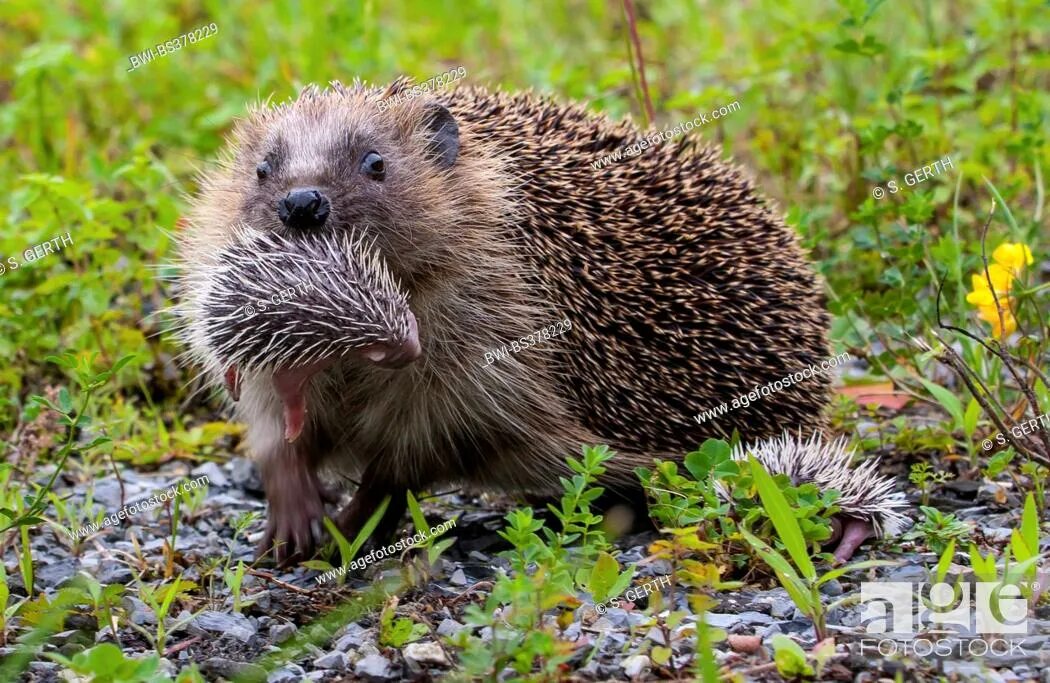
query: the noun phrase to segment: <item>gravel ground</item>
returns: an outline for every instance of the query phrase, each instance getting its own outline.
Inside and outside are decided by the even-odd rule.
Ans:
[[[345,585],[316,585],[316,570],[261,568],[245,577],[242,592],[248,604],[237,614],[222,579],[201,582],[201,569],[228,556],[251,562],[254,542],[261,534],[262,516],[252,525],[248,538],[235,540],[231,520],[246,512],[266,513],[258,476],[251,462],[237,458],[221,466],[211,462],[190,471],[184,463],[170,463],[154,473],[123,472],[124,501],[134,502],[189,477],[208,476],[211,485],[197,509],[185,510],[177,531],[175,558],[186,580],[202,583],[169,619],[186,622],[172,631],[162,668],[172,672],[192,661],[199,663],[209,680],[222,680],[256,666],[251,663],[285,643],[316,617],[381,579],[399,576],[399,562],[388,560],[369,567],[364,576],[349,574]],[[424,508],[433,524],[461,512],[454,534],[460,539],[441,559],[432,579],[400,596],[397,612],[427,626],[431,634],[398,650],[377,644],[377,610],[344,626],[269,674],[268,681],[429,680],[449,671],[453,651],[442,639],[464,629],[463,608],[483,601],[496,570],[508,564],[496,555],[506,501],[488,501],[483,509],[475,499],[451,495],[427,501]],[[597,613],[585,594],[561,637],[574,644],[572,680],[646,680],[658,678],[689,678],[695,638],[695,615],[666,633],[644,612],[645,600]],[[1029,634],[1013,637],[1023,651],[966,659],[933,656],[883,657],[871,647],[861,652],[862,627],[859,604],[833,608],[828,621],[837,645],[836,656],[824,673],[824,680],[860,681],[929,679],[939,673],[953,680],[1050,682],[1050,610],[1042,609],[1029,618]],[[73,557],[67,540],[48,527],[33,538],[37,591],[52,594],[81,571],[106,584],[128,584],[122,606],[132,622],[153,629],[155,614],[137,597],[136,575],[162,576],[166,546],[170,538],[169,513],[161,506],[87,538]],[[730,636],[716,645],[716,659],[749,680],[778,680],[771,663],[769,640],[777,633],[794,635],[805,648],[816,644],[811,622],[800,614],[782,588],[749,588],[717,594],[718,607],[707,615],[708,623],[725,630]],[[975,535],[1002,544],[1016,525],[1019,505],[997,505],[995,487],[959,483],[945,487],[943,498],[932,501],[942,510],[956,509],[958,517],[975,525]],[[876,570],[882,581],[924,581],[937,558],[902,543],[875,554],[898,562],[898,566]],[[635,585],[670,572],[664,561],[642,562],[655,532],[620,539],[621,564],[640,562]],[[71,618],[48,647],[63,653],[75,652],[79,645],[113,639],[109,630]],[[121,483],[111,475],[93,482],[93,501],[108,514],[121,506]],[[859,574],[828,583],[823,590],[826,603],[860,593]],[[61,681],[58,665],[42,658],[33,663],[24,680]],[[146,653],[151,648],[138,632],[126,627],[119,633],[121,645],[128,654]],[[668,666],[655,666],[648,654],[653,645],[666,645],[668,635],[673,656]],[[10,549],[5,559],[13,594],[25,594]],[[81,504],[89,487],[81,484],[61,492]],[[683,590],[674,592],[675,608],[692,612]]]

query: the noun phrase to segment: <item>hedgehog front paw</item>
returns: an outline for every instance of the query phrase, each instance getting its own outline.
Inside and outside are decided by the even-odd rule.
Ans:
[[[269,507],[266,531],[256,551],[256,557],[261,558],[272,550],[275,562],[281,567],[310,558],[323,540],[325,510],[324,505],[325,495],[314,471],[299,454],[282,456],[272,467],[264,468],[264,481]]]
[[[860,545],[870,538],[875,536],[874,526],[868,521],[844,515],[840,515],[832,518],[833,534],[829,542],[833,543],[838,540],[838,544],[833,554],[837,564],[842,564],[849,560]]]

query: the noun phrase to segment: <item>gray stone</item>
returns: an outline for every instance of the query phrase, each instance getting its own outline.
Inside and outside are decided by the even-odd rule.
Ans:
[[[127,584],[131,582],[133,578],[133,574],[128,566],[120,562],[103,562],[100,566],[97,574],[95,574],[97,580],[101,585],[120,584]]]
[[[41,583],[46,587],[57,587],[75,575],[76,572],[73,561],[59,561],[44,565],[34,565],[34,574],[35,580]]]
[[[121,490],[120,483],[110,477],[96,482],[92,491],[92,497],[95,503],[97,503],[108,509],[113,508],[114,512],[120,507],[121,495]]]
[[[319,669],[343,671],[347,668],[348,660],[347,655],[343,652],[336,650],[323,655],[315,659],[313,663],[314,667]]]
[[[298,629],[293,623],[278,623],[271,625],[269,632],[269,640],[274,643],[282,643],[295,635]]]
[[[628,611],[621,608],[611,608],[606,610],[604,617],[610,621],[616,628],[626,627],[628,624]]]
[[[439,636],[452,637],[460,631],[468,627],[453,619],[449,618],[445,618],[437,627],[436,632]]]
[[[629,678],[634,678],[640,675],[643,671],[649,667],[650,663],[649,657],[645,655],[634,655],[624,659],[621,665],[625,675]]]
[[[305,671],[300,666],[290,663],[270,673],[267,679],[267,683],[299,683],[305,675]]]
[[[666,645],[666,642],[663,631],[657,627],[652,627],[646,635],[646,638],[660,645]]]
[[[770,614],[777,619],[782,619],[789,618],[794,612],[796,608],[794,602],[788,597],[781,597],[774,599],[770,609]]]
[[[819,590],[824,595],[833,597],[842,595],[844,591],[842,585],[836,578],[822,585]]]
[[[575,641],[581,634],[582,628],[580,622],[574,622],[565,629],[562,634],[563,638],[570,641]]]
[[[992,542],[1004,542],[1009,541],[1012,535],[1012,529],[999,527],[1000,528],[987,528],[983,529],[983,533],[986,539]]]
[[[157,621],[156,616],[152,609],[140,600],[132,596],[124,596],[122,599],[122,605],[128,613],[131,623],[138,625],[156,625]]]
[[[453,574],[449,578],[449,582],[454,585],[461,586],[467,586],[468,581],[462,569],[456,569]]]
[[[213,657],[206,660],[201,666],[202,671],[215,677],[230,679],[240,676],[253,680],[266,680],[267,672],[261,666],[244,662],[238,662],[220,657]]]
[[[178,666],[173,662],[166,658],[161,658],[158,662],[158,670],[162,673],[173,678],[178,674]]]
[[[745,611],[737,615],[744,623],[754,625],[763,625],[772,623],[773,619],[768,615],[755,611]]]
[[[369,630],[356,623],[352,622],[345,627],[343,633],[336,642],[335,649],[346,652],[353,648],[359,648],[369,640],[370,634]]]
[[[368,678],[374,680],[391,680],[397,677],[393,672],[391,662],[386,658],[381,655],[376,654],[366,656],[357,661],[354,671],[356,675]]]
[[[207,462],[202,465],[192,470],[192,478],[195,479],[202,476],[207,476],[209,488],[229,486],[229,480],[219,465],[213,462]]]
[[[728,631],[734,626],[741,623],[741,616],[734,614],[728,614],[709,612],[703,615],[705,623],[711,626],[724,629]]]
[[[993,672],[987,672],[980,663],[961,660],[947,660],[943,662],[943,671],[945,675],[950,677],[954,675],[965,681],[971,678],[979,680],[991,681],[995,679],[986,677]]]
[[[256,632],[255,626],[243,615],[238,613],[228,613],[206,610],[197,615],[192,623],[195,627],[208,632],[229,635],[242,642],[248,642]]]
[[[448,667],[450,663],[441,646],[435,642],[429,641],[412,643],[406,645],[402,652],[404,658],[413,671],[418,671],[430,666]]]
[[[907,565],[905,566],[896,568],[887,573],[884,581],[891,582],[918,582],[927,580],[927,574],[926,570],[923,566],[915,565]]]

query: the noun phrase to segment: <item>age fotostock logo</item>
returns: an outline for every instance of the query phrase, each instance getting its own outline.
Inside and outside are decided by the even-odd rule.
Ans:
[[[1022,649],[1017,641],[985,636],[1015,634],[1028,635],[1028,605],[1018,586],[993,582],[959,583],[863,582],[861,588],[861,622],[866,634],[879,634],[887,637],[861,640],[862,647],[876,647],[881,655],[888,656],[902,650],[918,656],[961,654],[980,656],[987,654],[1004,655]]]

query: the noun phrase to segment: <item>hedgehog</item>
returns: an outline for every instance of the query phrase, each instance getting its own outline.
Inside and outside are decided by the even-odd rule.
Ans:
[[[739,444],[732,450],[731,457],[739,462],[752,455],[770,474],[785,474],[795,486],[813,482],[819,491],[836,490],[841,496],[834,502],[840,513],[832,518],[832,536],[826,543],[838,544],[832,555],[840,562],[847,561],[866,539],[899,535],[910,523],[904,512],[909,506],[903,492],[897,491],[895,479],[878,473],[879,459],[868,459],[856,467],[852,466],[856,450],[847,448],[847,438],[840,437],[832,441],[825,441],[820,433],[813,433],[807,440],[799,433],[786,432],[779,436],[748,445]],[[719,493],[726,501],[731,498],[724,486],[718,484]]]
[[[741,168],[721,158],[720,149],[686,135],[598,169],[591,162],[647,136],[630,121],[615,122],[582,106],[531,93],[509,93],[468,86],[400,99],[410,81],[402,78],[387,86],[329,84],[307,87],[293,101],[255,106],[235,125],[222,160],[204,171],[179,236],[179,280],[175,310],[188,361],[202,368],[205,383],[229,388],[237,419],[245,423],[247,446],[259,463],[270,510],[259,550],[282,562],[309,556],[320,542],[329,474],[358,481],[358,488],[333,521],[350,538],[388,495],[391,499],[372,536],[389,539],[405,514],[405,491],[447,486],[545,496],[561,492],[560,478],[572,475],[565,458],[585,444],[608,443],[616,452],[600,482],[610,494],[644,501],[634,469],[658,458],[679,459],[702,439],[739,433],[750,440],[774,437],[789,429],[811,434],[823,428],[821,411],[830,397],[830,379],[819,375],[698,425],[691,416],[700,407],[726,401],[828,358],[828,320],[822,286],[795,236]],[[266,253],[319,236],[333,267],[356,276],[315,280],[319,287],[362,288],[355,292],[308,293],[277,308],[272,321],[257,313],[258,335],[229,314],[251,293],[270,292],[292,281],[266,264]],[[336,334],[358,335],[357,313],[319,305],[349,299],[391,303],[390,315],[368,318],[391,327],[361,337],[361,345],[387,344],[383,353],[354,352],[354,344],[330,344]],[[484,366],[485,352],[510,348],[564,319],[572,330]],[[340,352],[323,360],[307,354],[308,341]],[[259,357],[258,340],[267,337],[268,352]],[[252,264],[230,272],[231,260]]]
[[[393,280],[377,253],[365,244],[363,234],[352,230],[341,234],[308,234],[292,241],[274,232],[256,236],[248,233],[218,255],[219,267],[200,285],[202,309],[191,317],[202,326],[197,332],[214,351],[207,363],[223,371],[232,398],[238,399],[241,371],[272,373],[277,392],[287,398],[284,402],[285,439],[293,442],[304,428],[306,408],[302,400],[301,382],[354,351],[372,361],[398,367],[414,360],[420,353],[417,324],[402,290]],[[295,304],[283,308],[286,292]]]

